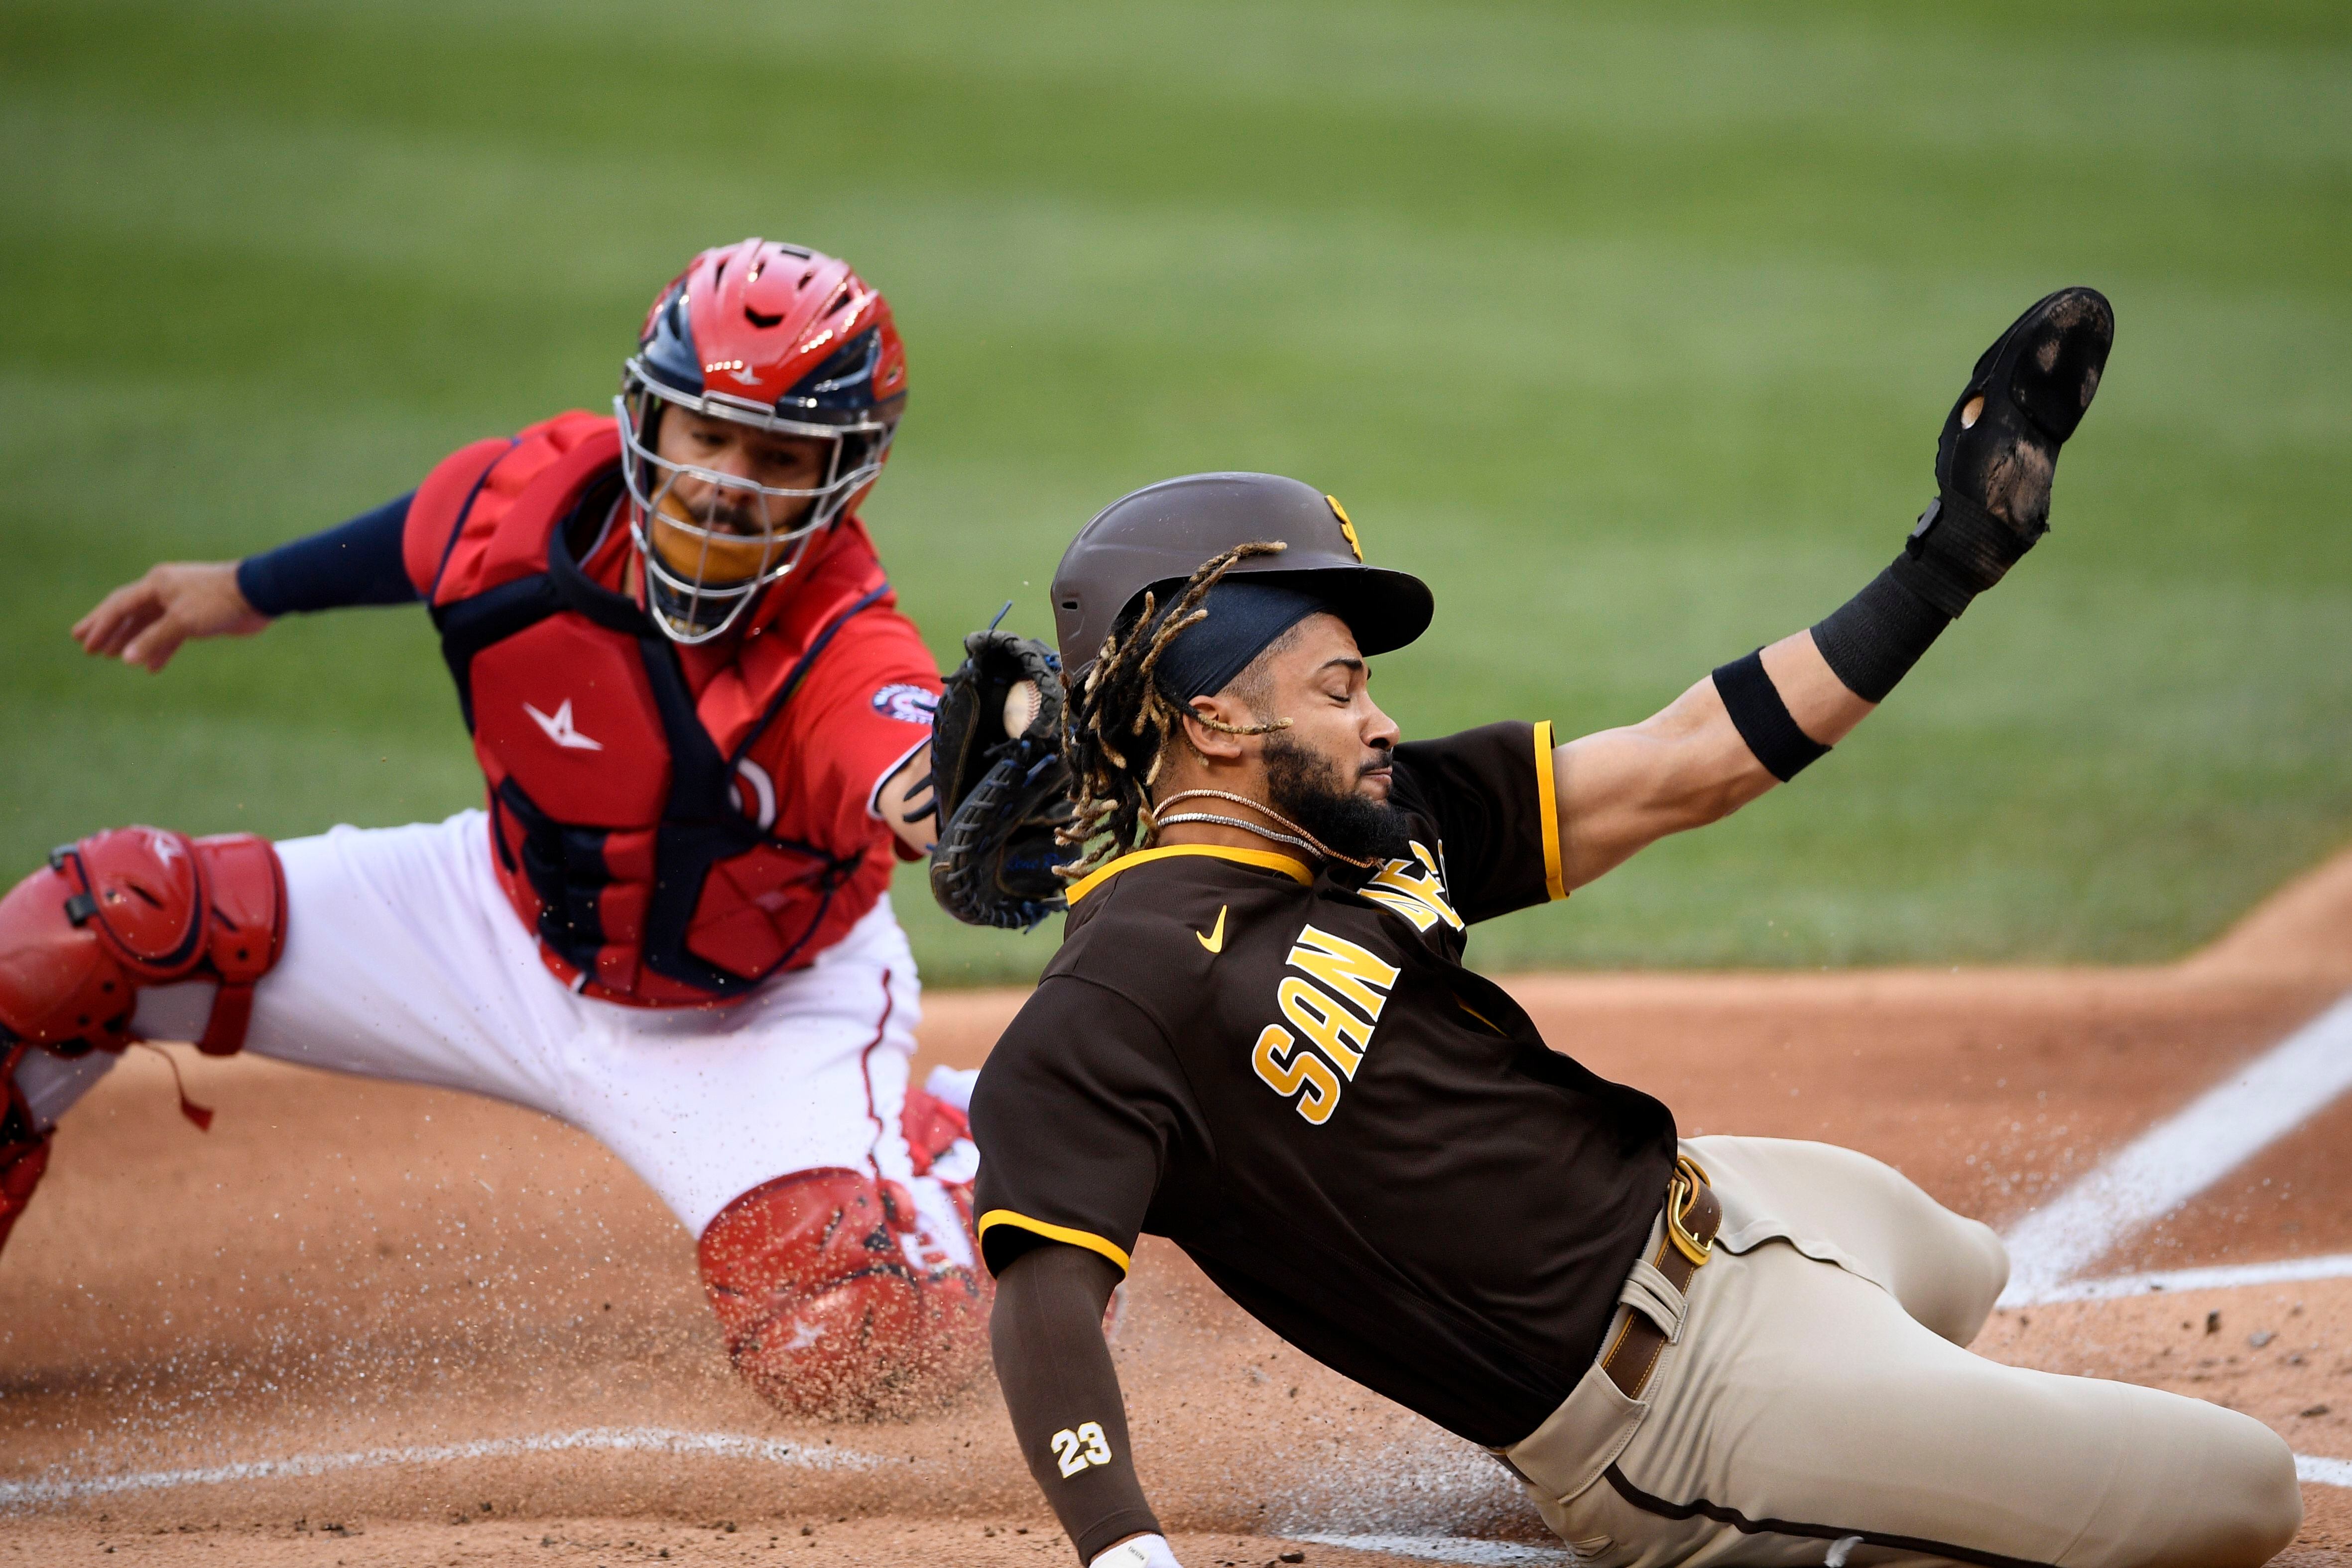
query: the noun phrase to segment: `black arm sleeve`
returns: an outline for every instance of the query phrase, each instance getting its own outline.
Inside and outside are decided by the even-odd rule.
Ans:
[[[1898,558],[1897,567],[1889,567],[1844,605],[1811,629],[1816,647],[1841,682],[1867,702],[1881,703],[1954,618],[1911,586],[1897,569],[1905,558]]]
[[[266,616],[364,605],[387,605],[415,602],[421,597],[406,573],[402,547],[412,492],[340,525],[245,559],[236,569],[237,588],[255,610]]]
[[[1105,1306],[1122,1276],[1111,1260],[1075,1246],[1045,1243],[1026,1251],[1000,1273],[992,1319],[992,1343],[996,1372],[1024,1457],[1083,1563],[1130,1534],[1162,1532],[1143,1495],[1129,1454],[1121,1389],[1101,1325]]]

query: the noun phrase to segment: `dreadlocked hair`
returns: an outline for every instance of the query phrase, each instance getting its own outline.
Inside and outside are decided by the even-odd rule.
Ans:
[[[1231,568],[1243,559],[1281,553],[1287,546],[1276,540],[1237,544],[1204,562],[1177,592],[1165,613],[1155,615],[1156,597],[1147,590],[1139,614],[1108,636],[1082,686],[1065,706],[1061,751],[1077,791],[1072,817],[1055,834],[1059,844],[1081,849],[1078,857],[1056,870],[1063,878],[1076,880],[1116,856],[1145,846],[1157,830],[1150,796],[1168,747],[1182,735],[1181,720],[1187,716],[1224,733],[1251,736],[1289,727],[1287,717],[1255,726],[1232,726],[1171,701],[1157,686],[1154,674],[1160,657],[1180,632],[1207,618],[1203,599]]]

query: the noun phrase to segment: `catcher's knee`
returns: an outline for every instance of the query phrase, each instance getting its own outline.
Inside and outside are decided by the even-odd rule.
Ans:
[[[288,915],[284,877],[274,845],[250,833],[200,839],[146,826],[110,830],[53,851],[47,862],[0,898],[0,1038],[43,1045],[68,1056],[95,1048],[119,1051],[131,1038],[131,1018],[140,988],[201,977],[219,982],[199,1047],[211,1054],[229,1054],[242,1046],[256,986],[282,953]]]
[[[964,1387],[987,1362],[989,1291],[983,1275],[929,1247],[906,1189],[850,1170],[825,1167],[779,1177],[737,1197],[705,1229],[698,1249],[702,1278],[735,1368],[766,1400],[790,1414],[845,1416],[904,1414],[932,1405]]]

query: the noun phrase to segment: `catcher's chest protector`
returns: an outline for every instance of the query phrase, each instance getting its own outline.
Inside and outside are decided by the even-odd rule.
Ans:
[[[802,648],[747,694],[754,722],[724,751],[703,720],[677,650],[625,595],[592,578],[572,557],[562,527],[575,513],[602,517],[619,489],[617,438],[611,420],[578,413],[453,455],[430,474],[411,506],[405,541],[408,572],[427,598],[487,782],[496,872],[520,917],[537,932],[549,967],[589,996],[646,1006],[689,1005],[735,998],[776,970],[807,964],[875,904],[890,864],[887,845],[807,842],[781,833],[793,780],[773,778],[748,758],[844,623],[889,593],[861,533],[837,533],[771,631]]]

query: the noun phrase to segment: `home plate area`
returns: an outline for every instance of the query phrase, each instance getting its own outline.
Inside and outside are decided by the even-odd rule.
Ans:
[[[1022,1467],[992,1385],[916,1421],[838,1427],[786,1423],[734,1382],[702,1298],[689,1240],[626,1171],[590,1141],[528,1112],[457,1096],[180,1052],[192,1092],[219,1112],[207,1135],[181,1122],[163,1062],[138,1051],[65,1121],[47,1182],[0,1260],[0,1562],[110,1555],[160,1563],[778,1563],[861,1564],[1065,1563],[1075,1561]],[[2156,968],[1519,977],[1508,982],[1559,1050],[1664,1098],[1685,1130],[1828,1139],[1881,1157],[2011,1239],[2014,1282],[1975,1349],[2006,1362],[2168,1388],[2242,1409],[2280,1431],[2302,1458],[2307,1523],[2283,1563],[2352,1563],[2352,856],[2314,872],[2191,959]],[[1227,1305],[1175,1249],[1146,1241],[1116,1343],[1141,1474],[1187,1564],[1557,1563],[1568,1560],[1492,1459],[1305,1360]],[[1018,994],[972,991],[928,997],[922,1062],[980,1063]]]

